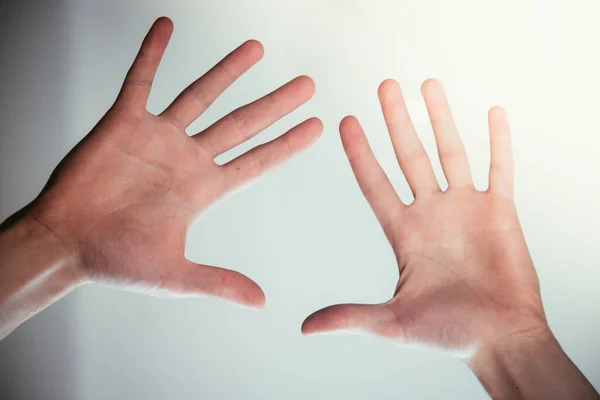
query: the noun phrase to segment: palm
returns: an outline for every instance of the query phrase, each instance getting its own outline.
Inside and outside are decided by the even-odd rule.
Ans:
[[[88,136],[60,164],[31,213],[74,250],[82,271],[90,280],[145,292],[165,292],[178,295],[199,294],[217,295],[252,307],[264,304],[264,294],[254,282],[237,272],[193,263],[183,258],[186,232],[193,220],[225,194],[303,149],[319,135],[321,128],[319,120],[308,120],[273,141],[260,146],[222,166],[214,162],[215,157],[250,138],[309,99],[315,89],[308,77],[297,78],[263,98],[234,111],[202,132],[190,137],[184,131],[229,85],[262,57],[262,47],[257,41],[246,42],[183,92],[164,112],[157,116],[146,112],[146,103],[154,75],[167,44],[172,28],[170,21],[160,18],[150,31],[114,105]]]
[[[498,308],[498,303],[516,313],[526,303],[537,302],[531,306],[539,306],[537,297],[528,298],[530,284],[537,291],[537,283],[512,202],[490,194],[471,191],[454,191],[445,194],[439,193],[424,201],[419,201],[412,205],[399,228],[393,246],[398,256],[399,267],[402,272],[397,292],[389,305],[404,322],[399,328],[403,330],[403,337],[406,341],[436,345],[455,350],[464,350],[477,344],[478,338],[489,336],[494,333],[486,331],[488,326],[493,326],[505,310]],[[525,283],[523,290],[518,291],[519,297],[507,297],[502,290],[502,281],[517,285]],[[495,268],[493,280],[487,268]]]
[[[424,85],[424,94],[435,132],[443,168],[449,183],[447,192],[440,191],[426,154],[412,127],[399,87],[390,80],[381,86],[380,97],[384,114],[399,162],[415,196],[415,200],[409,207],[402,204],[371,152],[358,122],[352,118],[344,119],[341,129],[343,143],[360,186],[381,224],[396,254],[400,277],[395,294],[388,303],[377,305],[336,305],[317,312],[304,321],[303,332],[308,333],[348,328],[360,328],[404,343],[436,346],[451,350],[466,351],[476,349],[482,342],[495,340],[511,331],[528,329],[531,320],[543,319],[537,279],[522,233],[512,198],[512,165],[507,125],[499,109],[490,114],[490,126],[492,138],[492,168],[490,174],[490,188],[486,193],[474,190],[464,151],[439,84],[431,80]],[[504,326],[503,331],[492,331],[490,327]]]
[[[99,136],[98,145],[89,145],[89,154],[103,154],[102,159],[111,160],[110,164],[119,175],[111,175],[107,185],[104,181],[107,172],[101,168],[85,190],[90,200],[87,205],[94,215],[94,222],[90,225],[81,227],[82,231],[76,235],[82,239],[84,267],[94,280],[147,291],[165,289],[171,292],[185,292],[184,288],[175,286],[172,274],[179,272],[173,267],[182,263],[185,233],[196,215],[216,201],[225,191],[223,175],[219,173],[217,165],[194,144],[192,139],[161,119],[148,113],[141,116],[127,119],[117,113],[107,115],[105,125],[112,127],[107,130],[101,123],[90,139],[94,141],[94,135]],[[196,285],[217,286],[221,284],[208,276]],[[186,285],[193,287],[194,273],[186,278]],[[86,143],[81,148],[82,153],[88,150]],[[115,261],[114,254],[122,255]]]

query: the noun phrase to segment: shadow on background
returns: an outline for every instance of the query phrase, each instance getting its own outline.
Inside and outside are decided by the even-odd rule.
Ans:
[[[67,8],[64,0],[53,1],[35,0],[3,0],[0,4],[0,220],[3,220],[33,199],[41,189],[58,160],[64,155],[64,148],[68,145],[67,134],[68,103],[65,97],[67,80],[68,62]],[[75,310],[73,298],[68,301],[62,300],[24,324],[0,343],[0,399],[67,399],[73,397],[76,370],[72,337],[72,329]]]

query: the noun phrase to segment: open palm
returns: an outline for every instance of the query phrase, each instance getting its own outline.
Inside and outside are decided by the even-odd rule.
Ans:
[[[33,204],[30,214],[60,239],[72,256],[69,261],[84,281],[93,281],[156,294],[194,295],[201,294],[215,295],[250,306],[258,307],[264,304],[264,295],[258,285],[243,275],[230,270],[196,264],[184,259],[184,248],[187,229],[197,216],[225,194],[308,146],[321,133],[322,127],[318,119],[309,119],[275,140],[257,147],[222,166],[215,164],[215,157],[252,137],[308,100],[314,92],[314,86],[309,77],[299,77],[261,99],[234,111],[199,134],[188,136],[184,131],[224,90],[262,57],[263,46],[255,41],[246,42],[190,86],[160,115],[150,114],[145,108],[155,73],[172,32],[172,22],[161,17],[150,30],[113,106],[93,130],[59,165],[42,194]]]
[[[512,197],[513,169],[509,131],[505,113],[501,108],[490,109],[491,163],[489,189],[483,193],[474,189],[466,155],[441,86],[436,80],[424,82],[422,89],[436,138],[440,159],[449,186],[446,192],[441,191],[426,153],[413,127],[399,85],[393,81],[386,81],[380,86],[379,97],[398,161],[415,197],[410,207],[402,203],[373,155],[358,121],[351,116],[343,120],[340,128],[343,145],[361,189],[381,224],[396,254],[400,275],[396,291],[392,299],[384,304],[372,305],[345,304],[328,307],[309,316],[302,326],[305,334],[341,329],[360,329],[405,343],[441,347],[468,357],[481,346],[496,342],[512,335],[545,329],[546,324],[541,302],[538,281],[520,226]]]

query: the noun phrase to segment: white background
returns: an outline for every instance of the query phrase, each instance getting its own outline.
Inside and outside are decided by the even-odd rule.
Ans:
[[[391,77],[400,81],[419,132],[442,178],[419,87],[424,78],[437,77],[444,83],[468,152],[478,188],[486,188],[489,156],[486,116],[487,108],[498,103],[507,108],[513,129],[517,168],[516,202],[539,276],[549,323],[562,345],[595,386],[600,389],[600,206],[599,158],[600,59],[598,55],[600,4],[597,0],[533,0],[273,1],[121,1],[9,1],[1,5],[0,124],[0,216],[3,220],[36,196],[55,165],[93,126],[111,104],[146,31],[157,16],[167,15],[175,22],[175,32],[158,73],[148,109],[159,113],[180,90],[247,38],[260,39],[267,50],[263,61],[243,77],[189,130],[192,134],[236,107],[257,98],[299,74],[309,74],[317,83],[316,97],[307,105],[224,158],[278,135],[305,118],[316,115],[325,122],[325,134],[311,149],[203,215],[189,232],[186,256],[194,261],[239,270],[256,280],[267,293],[267,307],[258,313],[212,299],[162,300],[96,286],[83,287],[32,319],[0,343],[0,389],[8,398],[81,399],[485,399],[487,394],[463,362],[434,351],[401,348],[376,338],[343,334],[302,337],[299,326],[308,313],[335,302],[384,302],[392,295],[398,276],[393,254],[355,181],[343,153],[336,126],[346,113],[359,116],[379,159],[405,201],[412,199],[395,161],[376,98],[378,82]]]

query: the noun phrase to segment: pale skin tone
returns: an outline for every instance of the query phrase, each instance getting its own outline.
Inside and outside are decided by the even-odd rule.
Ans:
[[[214,158],[248,139],[309,100],[315,91],[311,78],[298,77],[263,98],[232,112],[205,130],[189,137],[184,130],[230,85],[262,57],[263,49],[259,42],[247,41],[185,90],[158,116],[145,110],[154,76],[172,31],[172,22],[162,17],[151,28],[113,106],[84,140],[60,163],[42,192],[33,202],[0,226],[0,339],[29,318],[80,285],[94,282],[155,295],[213,295],[250,307],[262,307],[266,298],[258,285],[239,272],[190,262],[183,256],[187,230],[194,220],[223,196],[309,146],[323,131],[318,119],[307,120],[271,142],[258,147],[221,166],[215,163]],[[428,159],[412,125],[398,84],[388,80],[380,87],[380,99],[398,160],[416,198],[409,207],[401,202],[376,160],[356,119],[347,117],[341,124],[342,142],[360,186],[378,218],[397,256],[400,278],[394,298],[382,305],[338,305],[316,312],[303,323],[304,334],[343,329],[359,329],[403,343],[428,345],[461,352],[488,392],[495,398],[597,398],[596,392],[563,352],[548,328],[540,298],[538,282],[517,217],[512,196],[513,174],[510,138],[505,113],[497,107],[490,112],[492,160],[489,191],[474,191],[467,159],[442,90],[437,81],[427,81],[423,87],[449,189],[442,193]]]
[[[512,399],[536,399],[599,398],[595,390],[560,348],[549,329],[542,305],[537,276],[523,236],[513,200],[513,163],[508,122],[505,112],[499,106],[489,111],[489,125],[491,148],[491,164],[488,191],[475,191],[466,154],[441,85],[436,80],[428,80],[421,87],[435,136],[440,160],[448,185],[448,190],[441,191],[428,157],[414,129],[399,84],[389,79],[379,87],[379,98],[397,159],[415,197],[413,204],[403,204],[376,159],[356,117],[345,117],[340,126],[342,142],[359,186],[379,221],[396,255],[400,278],[395,293],[387,303],[372,305],[346,304],[331,306],[311,314],[302,325],[304,335],[339,330],[357,330],[387,338],[404,345],[421,345],[444,349],[462,357],[470,366],[493,398]]]
[[[178,296],[201,295],[217,296],[249,307],[260,308],[265,304],[265,295],[255,282],[238,272],[194,263],[183,257],[188,227],[202,213],[226,194],[257,177],[310,145],[322,133],[322,123],[316,118],[307,120],[271,142],[259,146],[222,166],[215,163],[215,157],[244,142],[309,100],[314,92],[314,82],[305,76],[294,79],[266,96],[229,114],[202,132],[189,136],[184,131],[230,85],[263,57],[263,46],[254,40],[244,43],[186,89],[159,115],[151,114],[145,109],[154,76],[173,29],[171,21],[161,17],[151,28],[113,106],[96,126],[61,163],[38,198],[4,226],[0,238],[0,337],[4,337],[26,319],[81,284],[95,282],[149,294]]]

